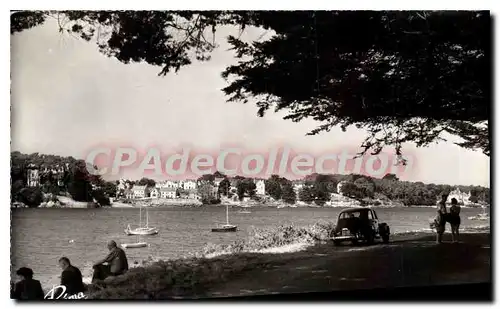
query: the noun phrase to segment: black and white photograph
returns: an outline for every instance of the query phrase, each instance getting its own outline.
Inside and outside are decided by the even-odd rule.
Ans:
[[[493,14],[486,10],[312,10],[219,10],[10,10],[10,297],[13,301],[163,300],[320,301],[492,301],[491,218],[490,161],[494,107]]]

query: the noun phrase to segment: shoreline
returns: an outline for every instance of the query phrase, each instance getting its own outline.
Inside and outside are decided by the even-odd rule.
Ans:
[[[364,207],[383,208],[435,208],[435,205],[404,205],[397,201],[373,199],[362,203],[358,200],[337,194],[323,205],[317,205],[314,203],[307,203],[299,201],[293,204],[286,203],[280,200],[276,201],[269,197],[265,197],[264,200],[259,201],[255,200],[233,201],[225,198],[218,204],[202,204],[200,200],[186,198],[168,199],[164,198],[144,199],[131,200],[130,203],[126,203],[121,200],[111,202],[111,205],[104,206],[90,205],[93,202],[78,202],[66,196],[53,196],[54,201],[45,202],[34,208],[65,208],[70,209],[74,208],[79,209],[114,208],[129,208],[146,207],[159,208],[188,207],[192,208],[199,207],[224,207],[228,206],[233,207],[249,208],[258,207],[265,207],[281,209],[290,208],[360,208]],[[477,209],[490,208],[490,205],[484,205],[477,204],[473,205],[462,205],[461,207],[465,209]],[[11,209],[20,208],[30,208],[25,205],[17,203],[11,203]]]
[[[101,289],[89,284],[90,298],[103,299],[153,299],[161,299],[259,295],[272,293],[311,292],[365,288],[445,284],[450,283],[491,282],[490,271],[491,236],[489,232],[468,233],[461,235],[461,243],[451,244],[449,232],[445,235],[444,244],[436,245],[433,233],[417,232],[395,235],[389,244],[377,244],[370,246],[353,246],[345,245],[337,247],[330,243],[319,244],[291,252],[281,252],[269,250],[265,252],[245,252],[218,256],[211,258],[188,258],[153,262],[148,265],[133,268],[121,278],[116,278],[103,285]],[[382,276],[379,269],[384,269]],[[456,259],[457,254],[463,258]]]
[[[275,208],[279,209],[312,208],[359,208],[368,207],[377,209],[382,208],[436,208],[436,206],[422,206],[418,205],[402,206],[376,205],[359,206],[357,205],[341,205],[337,206],[329,205],[320,206],[312,205],[301,205],[281,206],[261,204],[253,205],[227,204],[205,204],[207,205],[192,203],[194,204],[188,204],[170,203],[172,204],[143,206],[143,207],[158,208],[179,208],[186,207],[190,208],[213,207],[223,207],[228,206],[236,208]],[[46,206],[32,207],[39,209],[49,209],[53,208],[62,209],[90,209],[94,210],[98,208],[106,209],[107,208],[119,208],[117,209],[125,208],[139,208],[142,206],[137,204],[117,203],[113,203],[109,206],[103,206],[95,208],[91,208],[86,206],[71,206],[65,205],[48,207]],[[483,209],[479,206],[460,206],[464,209]],[[29,207],[14,207],[11,205],[10,209],[14,209],[31,208]],[[489,205],[484,208],[489,209]]]

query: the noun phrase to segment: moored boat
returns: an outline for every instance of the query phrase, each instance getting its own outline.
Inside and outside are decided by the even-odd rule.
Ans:
[[[142,236],[149,235],[153,235],[158,234],[158,230],[155,228],[151,227],[142,227],[134,229],[131,229],[129,224],[127,227],[127,229],[125,229],[125,233],[128,235],[144,235]]]
[[[139,248],[146,247],[149,245],[145,242],[137,242],[135,243],[124,244],[120,245],[125,249],[132,248]]]
[[[229,224],[227,224],[216,228],[212,228],[212,232],[236,232],[237,230],[237,226]]]
[[[237,230],[237,226],[235,225],[229,224],[229,209],[227,205],[226,206],[226,224],[219,226],[215,228],[212,228],[211,232],[236,232]]]
[[[159,233],[158,229],[154,227],[149,227],[149,215],[147,209],[146,210],[146,223],[143,227],[142,224],[142,206],[140,209],[140,221],[139,226],[140,227],[132,229],[129,224],[125,230],[124,229],[126,235],[142,235],[140,236],[155,235]]]

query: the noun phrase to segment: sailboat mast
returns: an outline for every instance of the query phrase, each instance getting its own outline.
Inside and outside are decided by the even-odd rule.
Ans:
[[[146,209],[146,216],[147,214],[146,221],[146,229],[148,227],[149,217],[148,209]]]
[[[140,206],[140,223],[139,227],[142,227],[142,206]]]
[[[229,225],[228,212],[228,205],[226,205],[226,224]]]

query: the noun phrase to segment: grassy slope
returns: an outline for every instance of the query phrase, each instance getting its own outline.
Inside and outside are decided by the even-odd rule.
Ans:
[[[258,237],[246,244],[224,248],[224,251],[233,251],[238,253],[218,256],[214,258],[195,258],[156,262],[148,266],[131,269],[128,273],[98,287],[89,286],[90,298],[97,299],[166,299],[176,297],[194,298],[199,297],[227,295],[241,295],[246,293],[297,292],[389,286],[485,281],[491,280],[489,276],[490,264],[489,234],[473,234],[463,235],[464,244],[446,244],[436,246],[432,235],[420,233],[397,236],[391,244],[356,248],[346,247],[336,248],[330,244],[311,247],[307,251],[279,254],[248,253],[244,251],[259,247],[270,247],[271,243],[291,244],[298,233],[289,227],[280,227],[278,236],[258,242]],[[304,235],[308,234],[303,230],[297,229]],[[303,235],[303,240],[311,238]]]

